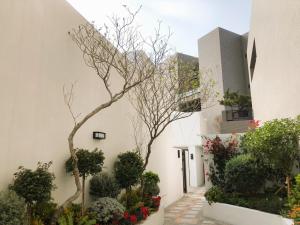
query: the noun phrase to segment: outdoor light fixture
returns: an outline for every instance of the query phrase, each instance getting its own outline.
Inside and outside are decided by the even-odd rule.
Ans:
[[[191,161],[192,160],[194,159],[194,155],[192,154],[190,154]]]
[[[102,132],[94,131],[93,134],[93,139],[102,140],[106,138],[106,133]]]

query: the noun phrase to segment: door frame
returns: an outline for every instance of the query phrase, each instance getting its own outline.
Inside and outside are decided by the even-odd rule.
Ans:
[[[189,178],[190,174],[189,167],[189,152],[188,148],[182,148],[181,151],[181,161],[182,171],[183,189],[183,193],[187,193],[188,191],[188,186],[189,182],[187,181],[191,180]]]

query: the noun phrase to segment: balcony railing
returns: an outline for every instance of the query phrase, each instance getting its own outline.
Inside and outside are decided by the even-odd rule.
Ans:
[[[226,110],[222,112],[223,121],[233,121],[248,120],[252,120],[253,118],[253,116],[252,109],[247,109],[243,110]]]

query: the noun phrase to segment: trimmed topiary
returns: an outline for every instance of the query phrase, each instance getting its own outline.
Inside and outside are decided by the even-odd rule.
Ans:
[[[143,160],[139,153],[137,152],[127,151],[129,152],[123,153],[118,155],[117,161],[115,162],[114,169],[116,178],[119,184],[122,188],[129,189],[133,186],[139,183],[143,172]]]
[[[94,197],[100,198],[103,197],[108,197],[115,198],[119,195],[120,191],[120,187],[115,178],[111,176],[110,176],[106,173],[102,173],[92,177],[92,178],[90,181],[90,194]]]
[[[231,159],[226,163],[225,172],[225,188],[227,192],[234,192],[246,194],[253,193],[258,193],[261,189],[265,181],[265,174],[264,169],[251,155],[247,154],[243,154]]]
[[[158,174],[156,174],[150,171],[144,173],[142,177],[143,189],[143,193],[144,195],[155,196],[159,195],[160,191],[158,184],[160,181]]]

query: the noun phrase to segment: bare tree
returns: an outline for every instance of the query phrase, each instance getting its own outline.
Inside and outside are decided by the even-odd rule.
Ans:
[[[128,17],[122,18],[115,16],[110,18],[110,24],[97,29],[95,25],[89,23],[81,25],[76,29],[73,29],[69,34],[83,54],[83,58],[87,66],[93,69],[101,82],[108,96],[101,104],[95,106],[93,110],[85,115],[78,116],[72,111],[73,91],[73,85],[70,91],[64,91],[65,102],[73,118],[74,125],[68,137],[69,151],[73,161],[74,170],[73,171],[76,187],[76,192],[65,201],[59,208],[55,214],[52,221],[52,225],[55,225],[57,220],[63,209],[67,207],[75,200],[79,197],[82,191],[82,186],[80,180],[76,154],[73,141],[76,134],[81,127],[90,119],[98,113],[107,108],[119,100],[131,89],[135,87],[155,74],[162,61],[164,61],[168,53],[168,45],[169,35],[162,35],[160,29],[156,29],[154,37],[150,38],[145,38],[139,31],[139,27],[133,24],[139,10],[133,13],[127,9]],[[122,85],[114,83],[116,80],[120,80]]]
[[[210,73],[201,73],[199,70],[198,63],[194,61],[188,61],[178,55],[176,55],[161,63],[156,74],[134,88],[130,93],[131,102],[136,110],[147,131],[147,144],[145,144],[146,151],[144,169],[147,167],[152,149],[153,143],[172,122],[191,116],[194,112],[210,106],[214,104],[217,94],[214,89],[215,85],[215,81],[211,78]]]

